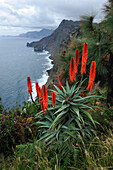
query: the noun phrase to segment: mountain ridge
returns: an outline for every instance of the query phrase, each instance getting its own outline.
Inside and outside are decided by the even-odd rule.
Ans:
[[[52,34],[54,30],[50,29],[43,29],[39,31],[31,31],[17,35],[20,37],[31,38],[41,39]]]
[[[57,29],[54,30],[52,34],[48,36],[41,39],[41,40],[29,43],[27,43],[27,46],[30,47],[34,47],[34,51],[46,50],[50,52],[53,57],[56,53],[59,53],[60,45],[62,42],[62,41],[66,39],[66,38],[69,34],[70,33],[76,29],[80,27],[80,21],[64,20],[63,20],[57,28]]]

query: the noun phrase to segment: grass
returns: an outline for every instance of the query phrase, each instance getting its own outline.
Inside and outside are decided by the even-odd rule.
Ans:
[[[113,134],[110,129],[108,132],[108,134],[109,135],[100,137],[96,136],[90,143],[87,144],[84,144],[83,140],[82,142],[83,146],[80,146],[81,154],[84,159],[82,160],[84,160],[82,165],[82,169],[88,169],[86,170],[93,169],[97,170],[100,169],[107,169],[111,168],[112,170],[113,166]]]
[[[70,144],[68,140],[67,142],[69,143],[64,143],[58,142],[60,143],[55,143],[55,145],[48,147],[45,146],[43,142],[38,143],[36,142],[23,144],[21,145],[17,145],[16,150],[13,155],[6,158],[2,155],[0,157],[0,169],[3,170],[32,170],[36,169],[43,170],[48,170],[57,169],[59,170],[66,169],[91,170],[89,169],[99,170],[104,169],[102,170],[113,169],[113,130],[109,129],[108,131],[107,129],[107,135],[97,136],[96,136],[89,141],[83,139],[80,135],[79,138],[78,143],[72,142]]]

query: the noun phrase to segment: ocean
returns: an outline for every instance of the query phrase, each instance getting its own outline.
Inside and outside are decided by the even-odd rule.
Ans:
[[[50,54],[46,51],[40,52],[34,52],[34,49],[26,46],[27,41],[28,42],[36,41],[37,40],[32,39],[16,37],[0,37],[0,97],[2,98],[1,102],[4,107],[4,109],[11,109],[20,105],[22,106],[24,101],[28,101],[29,97],[27,85],[27,76],[30,76],[32,84],[33,93],[33,97],[35,100],[36,94],[35,84],[38,80],[39,85],[42,87],[42,85],[46,83],[49,76],[48,75],[47,70],[52,68],[53,66],[51,63],[52,59],[49,59]]]

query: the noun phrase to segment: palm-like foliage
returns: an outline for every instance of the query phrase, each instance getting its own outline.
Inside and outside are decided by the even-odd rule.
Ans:
[[[105,61],[105,56],[109,53],[109,49],[110,41],[108,34],[105,29],[104,26],[105,26],[104,23],[97,24],[93,24],[94,16],[85,16],[81,17],[81,26],[83,39],[85,36],[85,39],[88,43],[89,54],[89,58],[88,63],[90,64],[92,60],[95,60],[97,64],[97,75],[106,76],[107,76],[108,70],[108,62]]]
[[[108,0],[108,2],[104,5],[104,9],[103,9],[105,13],[106,11],[107,16],[110,16],[111,14],[111,13],[113,6],[113,0]]]
[[[81,16],[81,22],[82,34],[83,32],[82,36],[84,36],[84,34],[90,36],[92,36],[92,34],[95,28],[94,28],[93,24],[94,16]]]
[[[113,31],[113,0],[108,0],[108,4],[107,2],[104,6],[104,11],[106,14],[105,19],[103,24],[106,32],[107,32],[107,33],[109,37],[109,48],[113,55],[113,36],[112,31],[113,33],[112,29]]]
[[[106,14],[105,19],[103,23],[104,29],[106,32],[109,39],[109,45],[108,43],[107,47],[109,51],[110,56],[109,59],[108,71],[107,80],[108,88],[107,103],[110,103],[108,104],[113,105],[113,85],[112,87],[113,81],[113,0],[108,0],[108,3],[105,4],[105,6],[104,10]]]

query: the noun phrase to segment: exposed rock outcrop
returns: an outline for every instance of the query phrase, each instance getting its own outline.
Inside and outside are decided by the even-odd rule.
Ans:
[[[60,43],[61,45],[62,41],[64,41],[69,34],[70,33],[74,31],[75,29],[79,28],[80,23],[79,21],[75,21],[75,22],[71,20],[67,21],[69,20],[63,20],[58,27],[51,35],[44,38],[39,41],[33,42],[31,43],[27,43],[27,46],[34,47],[34,50],[37,51],[39,50],[36,50],[40,47],[38,46],[42,46],[44,50],[46,50],[50,52],[52,56],[54,56],[58,53],[60,48]]]

